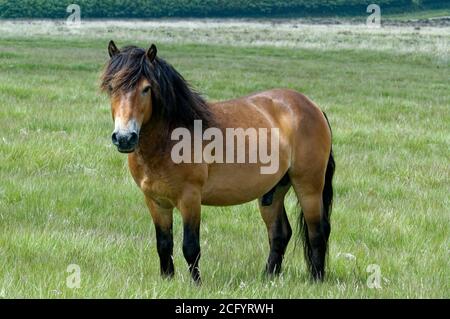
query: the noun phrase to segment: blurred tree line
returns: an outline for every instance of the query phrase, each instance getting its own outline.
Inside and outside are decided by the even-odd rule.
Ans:
[[[378,4],[383,12],[393,12],[414,11],[424,9],[449,7],[449,0],[0,0],[0,18],[35,18],[60,19],[65,18],[70,14],[65,11],[68,5],[74,3],[81,7],[82,18],[148,18],[171,17],[247,17],[308,16],[357,15],[362,16],[366,14],[366,6],[372,3]]]

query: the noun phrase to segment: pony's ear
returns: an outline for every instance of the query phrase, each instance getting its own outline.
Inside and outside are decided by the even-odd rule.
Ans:
[[[114,41],[111,40],[109,43],[108,47],[108,51],[109,55],[111,58],[116,55],[120,53],[120,51],[116,46],[114,42]]]
[[[153,43],[148,50],[147,52],[147,56],[152,64],[155,59],[157,54],[157,49],[155,45]]]

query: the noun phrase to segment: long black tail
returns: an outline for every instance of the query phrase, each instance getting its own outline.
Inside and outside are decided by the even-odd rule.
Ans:
[[[333,198],[333,188],[332,181],[335,169],[335,164],[332,147],[331,148],[326,170],[324,188],[322,194],[323,210],[320,233],[315,241],[311,243],[309,236],[308,229],[302,210],[299,219],[299,229],[303,238],[303,243],[304,253],[308,269],[312,274],[315,279],[323,279],[325,271],[325,260],[328,244],[328,240],[331,229],[330,219],[332,210]],[[331,128],[326,114],[324,114],[331,131]]]
[[[333,150],[331,146],[329,158],[327,165],[325,177],[325,182],[322,196],[324,212],[324,217],[329,223],[331,215],[333,200],[333,189],[332,180],[334,175],[335,169],[335,162],[333,154]],[[331,127],[328,119],[325,113],[323,113],[326,119],[331,133]]]

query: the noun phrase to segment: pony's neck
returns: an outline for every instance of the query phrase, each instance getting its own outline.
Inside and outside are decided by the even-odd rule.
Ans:
[[[159,119],[152,119],[147,123],[142,126],[139,139],[138,152],[139,154],[147,157],[152,155],[159,154],[170,151],[171,142],[169,129],[162,119],[158,118]]]

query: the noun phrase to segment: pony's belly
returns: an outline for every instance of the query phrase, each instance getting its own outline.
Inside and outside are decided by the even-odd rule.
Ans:
[[[202,205],[220,206],[237,205],[251,201],[261,197],[280,181],[287,169],[279,170],[277,173],[268,175],[260,174],[251,169],[234,169],[230,168],[210,175],[207,182],[203,188],[202,195]]]
[[[204,194],[202,197],[202,205],[213,206],[224,206],[237,205],[249,202],[258,198],[263,195],[256,193],[251,194],[249,193],[234,194],[231,196],[224,197],[219,195],[217,192],[213,194]]]

